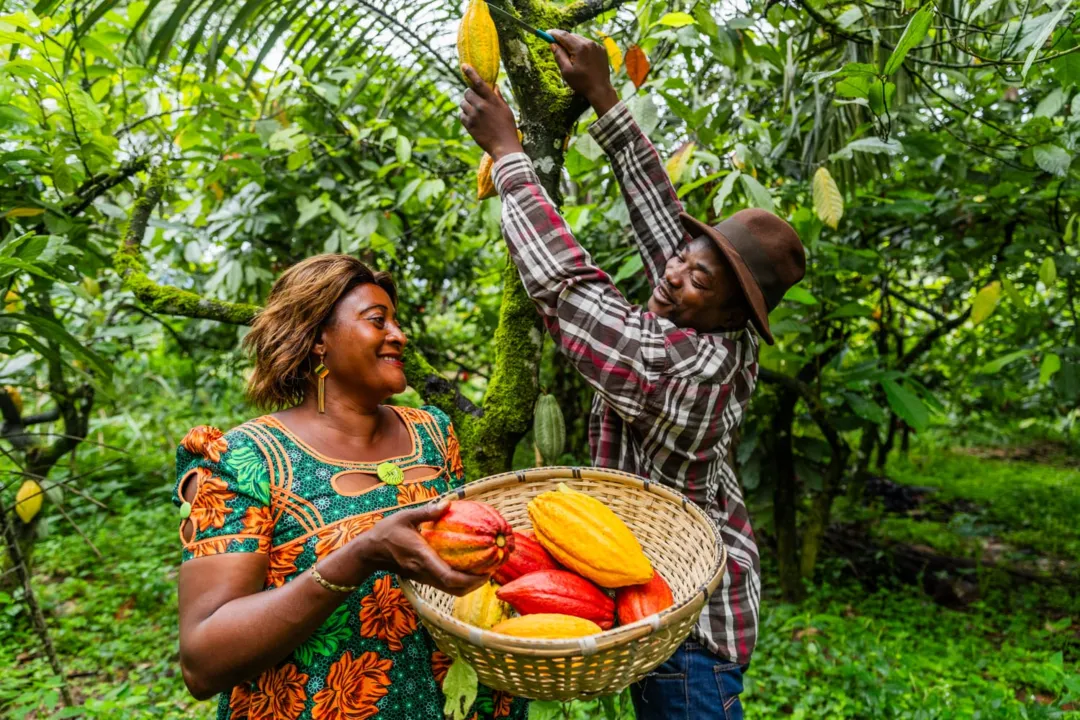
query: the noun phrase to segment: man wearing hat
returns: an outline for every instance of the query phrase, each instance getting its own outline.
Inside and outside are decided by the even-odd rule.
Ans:
[[[653,292],[645,308],[630,304],[576,240],[547,195],[517,137],[513,115],[506,103],[466,67],[472,85],[461,105],[462,122],[481,147],[495,158],[493,178],[503,202],[502,231],[522,281],[556,344],[596,390],[589,428],[593,464],[648,477],[683,492],[719,524],[729,555],[725,577],[704,610],[691,637],[674,656],[632,689],[638,720],[658,718],[741,718],[742,678],[756,640],[760,589],[758,552],[739,484],[726,460],[732,432],[740,425],[756,382],[759,337],[772,344],[767,314],[805,273],[804,249],[794,230],[777,216],[759,209],[742,210],[712,227],[685,214],[659,157],[611,86],[605,49],[588,39],[553,30],[559,44],[551,46],[567,85],[590,101],[599,118],[588,130],[612,160]]]

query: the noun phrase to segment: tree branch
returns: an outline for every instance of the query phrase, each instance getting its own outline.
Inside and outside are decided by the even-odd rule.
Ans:
[[[604,13],[627,3],[630,0],[578,0],[564,7],[562,11],[564,22],[571,28],[589,21]]]
[[[908,306],[926,313],[939,322],[948,322],[947,316],[915,301],[905,297],[890,289],[885,291],[889,296],[895,298]]]
[[[112,188],[122,183],[135,174],[144,170],[149,166],[149,157],[141,157],[124,164],[114,173],[102,173],[89,180],[76,190],[77,198],[64,205],[64,212],[70,216],[78,215],[91,205],[93,201]]]

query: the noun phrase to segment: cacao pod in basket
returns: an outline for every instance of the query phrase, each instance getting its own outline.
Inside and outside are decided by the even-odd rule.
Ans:
[[[535,538],[532,533],[514,531],[514,548],[507,561],[496,570],[493,577],[498,584],[504,585],[525,575],[542,570],[554,570],[561,569],[559,565]]]
[[[602,632],[601,628],[591,621],[574,616],[558,614],[534,614],[512,618],[504,621],[492,628],[492,632],[523,638],[552,639],[582,637]]]
[[[451,567],[463,572],[483,575],[491,573],[505,561],[514,548],[513,530],[505,519],[489,504],[474,501],[460,500],[451,502],[443,517],[432,523],[423,523],[420,527],[421,535]]]
[[[564,570],[543,570],[523,576],[498,589],[497,597],[506,602],[522,615],[550,613],[576,616],[592,621],[605,630],[614,626],[615,603],[600,588],[578,575]]]
[[[674,598],[669,586],[658,572],[654,572],[653,578],[646,583],[619,588],[616,592],[615,605],[619,623],[624,625],[637,621],[668,608],[674,604]]]
[[[466,595],[455,599],[452,613],[455,618],[470,625],[485,629],[489,629],[511,616],[510,607],[497,597],[498,586],[488,581],[481,587]]]
[[[639,543],[625,523],[609,508],[600,501],[587,494],[575,491],[560,482],[558,490],[541,493],[529,502],[528,511],[537,539],[560,564],[603,587],[614,588],[644,583],[652,578],[653,570]]]

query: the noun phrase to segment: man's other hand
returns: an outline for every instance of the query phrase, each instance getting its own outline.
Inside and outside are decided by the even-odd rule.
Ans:
[[[609,62],[606,50],[600,44],[578,35],[559,30],[552,30],[551,34],[557,39],[558,43],[551,46],[557,64],[564,80],[574,92],[586,98],[596,111],[600,117],[617,103],[619,98],[611,83]]]

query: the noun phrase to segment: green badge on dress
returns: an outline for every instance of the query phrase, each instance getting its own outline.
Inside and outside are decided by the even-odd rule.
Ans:
[[[389,485],[398,485],[402,483],[404,478],[403,471],[395,464],[389,462],[385,462],[378,465],[376,471],[380,480]]]
[[[190,516],[192,508],[191,503],[186,501],[179,507],[180,515],[182,519],[186,519]]]

